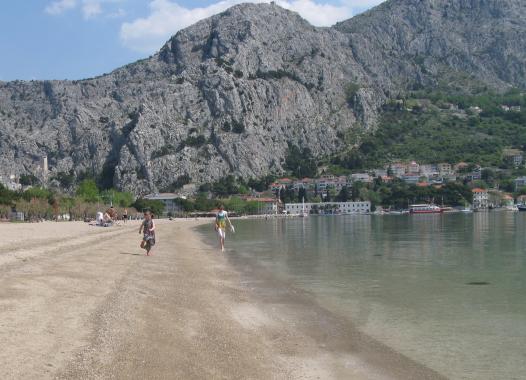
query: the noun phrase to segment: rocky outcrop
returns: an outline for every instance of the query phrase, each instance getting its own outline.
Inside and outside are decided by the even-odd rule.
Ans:
[[[180,31],[153,57],[121,68],[107,75],[81,81],[9,82],[0,84],[0,174],[34,172],[39,156],[46,154],[52,169],[51,178],[59,172],[73,172],[78,178],[86,174],[101,176],[103,182],[138,194],[167,188],[181,176],[188,175],[194,183],[210,182],[229,172],[244,177],[256,177],[281,170],[289,143],[307,148],[319,157],[344,149],[344,136],[374,128],[380,106],[390,97],[411,88],[433,86],[455,75],[468,75],[499,90],[511,86],[526,87],[524,61],[526,34],[524,7],[520,1],[505,0],[394,0],[331,28],[315,28],[296,14],[272,4],[242,4]]]

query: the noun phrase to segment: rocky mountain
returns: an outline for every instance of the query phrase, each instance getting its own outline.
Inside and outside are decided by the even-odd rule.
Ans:
[[[281,172],[289,144],[309,148],[314,156],[321,157],[344,149],[349,137],[374,129],[380,108],[387,100],[411,89],[459,85],[459,78],[466,78],[499,90],[514,87],[526,88],[526,5],[520,0],[391,0],[365,13],[329,28],[316,28],[296,14],[273,4],[241,4],[179,32],[152,57],[120,68],[109,74],[81,81],[40,81],[0,83],[0,175],[36,173],[40,156],[47,155],[51,169],[50,179],[62,173],[73,173],[77,178],[96,174],[106,186],[114,186],[138,194],[167,189],[188,176],[194,184],[213,181],[228,173],[248,178]]]

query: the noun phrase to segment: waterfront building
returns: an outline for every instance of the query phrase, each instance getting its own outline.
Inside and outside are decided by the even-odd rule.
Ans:
[[[285,204],[285,210],[287,214],[298,215],[304,211],[309,214],[316,213],[345,214],[366,213],[370,212],[371,204],[368,200],[361,202],[336,202],[314,203],[289,203]]]
[[[473,208],[476,209],[487,209],[489,205],[489,195],[487,190],[479,188],[476,188],[472,190],[473,196]]]
[[[163,216],[172,216],[183,211],[181,206],[176,200],[181,197],[174,193],[157,193],[153,194],[145,195],[144,199],[153,200],[161,201],[164,205],[164,209]]]

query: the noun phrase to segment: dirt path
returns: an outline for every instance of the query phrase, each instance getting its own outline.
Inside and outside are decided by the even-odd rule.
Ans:
[[[137,225],[107,229],[92,229],[82,224],[64,224],[64,236],[53,240],[43,230],[55,233],[55,226],[33,226],[8,227],[18,235],[32,228],[41,229],[16,242],[4,242],[4,247],[11,247],[0,262],[0,379],[285,379],[412,379],[433,379],[442,377],[356,332],[348,322],[337,318],[311,301],[288,284],[276,284],[272,278],[253,269],[248,278],[231,268],[225,256],[203,243],[192,229],[198,221],[158,222],[158,244],[153,257],[145,257],[138,248]]]

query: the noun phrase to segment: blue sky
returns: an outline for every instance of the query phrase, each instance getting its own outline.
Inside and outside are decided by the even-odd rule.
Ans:
[[[178,30],[245,0],[40,0],[6,1],[0,14],[0,50],[2,54],[0,61],[0,81],[20,79],[24,80],[39,79],[81,79],[103,74],[123,65],[148,56],[158,50],[168,38]],[[294,10],[315,25],[329,26],[378,4],[384,0],[275,0],[279,5]],[[265,0],[248,0],[252,2],[269,2]]]

